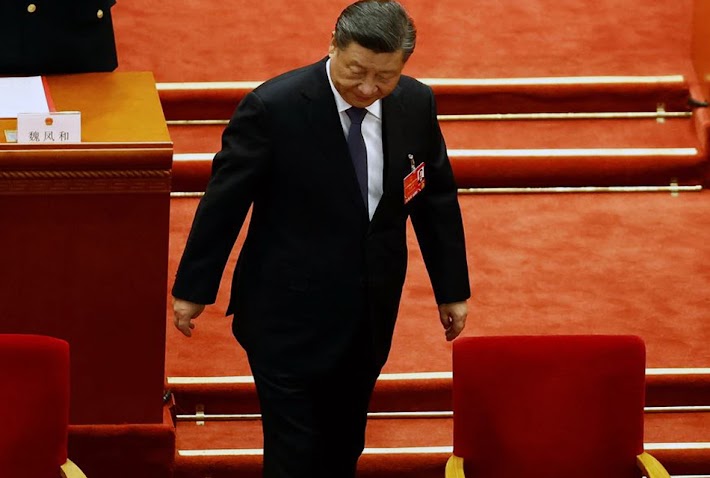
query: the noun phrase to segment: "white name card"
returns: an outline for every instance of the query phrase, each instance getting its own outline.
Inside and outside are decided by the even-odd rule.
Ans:
[[[17,117],[17,143],[23,143],[46,144],[77,143],[81,142],[81,112],[68,111],[66,112],[42,113],[20,113]]]

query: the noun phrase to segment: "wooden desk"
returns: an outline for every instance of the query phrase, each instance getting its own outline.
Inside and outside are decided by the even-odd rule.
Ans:
[[[0,143],[0,319],[0,333],[39,333],[65,338],[71,345],[71,424],[163,423],[164,370],[170,179],[172,145],[151,73],[103,73],[49,77],[50,91],[58,110],[79,110],[82,114],[82,143],[74,145],[32,145]],[[0,129],[14,128],[16,120],[0,120]]]

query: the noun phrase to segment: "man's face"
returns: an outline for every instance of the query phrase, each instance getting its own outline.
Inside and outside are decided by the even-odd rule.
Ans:
[[[403,54],[401,50],[390,53],[376,53],[354,42],[342,49],[337,48],[332,40],[328,53],[331,59],[330,71],[333,84],[344,100],[353,106],[363,108],[390,94],[397,85],[404,65]]]

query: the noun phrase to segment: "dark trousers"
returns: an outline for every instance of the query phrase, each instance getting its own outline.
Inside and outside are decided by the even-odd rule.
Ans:
[[[380,369],[372,365],[369,341],[361,338],[353,342],[341,361],[321,376],[305,378],[272,373],[261,369],[258,364],[251,364],[261,408],[264,439],[264,478],[354,478],[358,459],[364,448],[368,404]]]

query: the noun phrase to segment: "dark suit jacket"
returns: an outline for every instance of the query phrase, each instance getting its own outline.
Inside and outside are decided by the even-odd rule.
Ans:
[[[111,9],[116,0],[1,0],[0,5],[0,75],[30,75],[111,71],[117,67],[117,58],[111,14]]]
[[[223,134],[222,149],[214,158],[212,179],[199,206],[173,288],[174,296],[202,304],[214,302],[225,263],[249,208],[254,203],[249,230],[236,267],[228,313],[234,313],[234,333],[252,359],[284,372],[316,371],[334,364],[364,320],[373,343],[376,363],[381,366],[387,358],[407,266],[406,219],[411,216],[438,303],[466,300],[470,296],[463,230],[456,187],[437,120],[432,89],[404,75],[395,91],[383,100],[384,194],[371,222],[369,222],[325,70],[325,60],[269,80],[244,98]],[[410,153],[418,164],[425,161],[426,188],[405,206],[403,180],[411,170]]]

